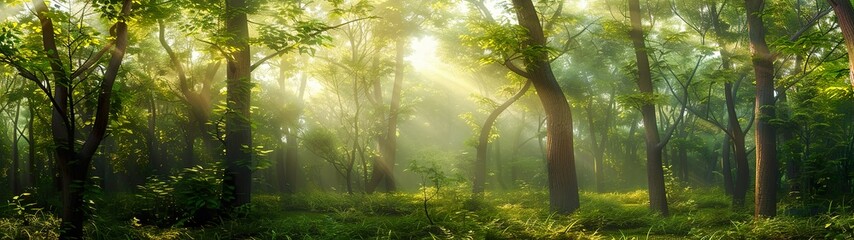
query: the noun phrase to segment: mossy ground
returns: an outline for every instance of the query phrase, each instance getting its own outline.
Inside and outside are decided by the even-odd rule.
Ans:
[[[369,195],[316,192],[287,195],[256,195],[250,210],[240,217],[215,221],[199,227],[157,227],[140,223],[136,217],[138,201],[133,195],[104,196],[86,228],[89,238],[94,239],[674,239],[810,239],[851,239],[854,234],[854,216],[844,204],[828,205],[827,212],[809,217],[793,217],[784,215],[770,220],[752,220],[751,209],[732,209],[729,198],[717,190],[688,190],[670,198],[671,215],[666,217],[648,211],[645,191],[600,194],[584,192],[581,197],[582,208],[568,216],[553,214],[548,211],[547,192],[540,190],[526,190],[486,194],[479,200],[471,200],[471,196],[461,189],[445,189],[441,196],[429,201],[428,209],[436,225],[430,225],[424,214],[422,196],[418,193],[375,194]],[[7,206],[0,216],[0,239],[55,239],[58,220],[50,212],[33,210],[37,206],[30,206],[22,212],[13,211],[13,207]]]

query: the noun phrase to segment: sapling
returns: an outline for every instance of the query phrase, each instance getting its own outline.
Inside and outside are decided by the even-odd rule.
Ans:
[[[449,178],[446,175],[435,163],[432,163],[428,166],[421,166],[417,161],[413,161],[405,171],[410,171],[420,174],[421,180],[422,203],[424,214],[431,225],[435,225],[435,224],[429,213],[428,204],[429,201],[439,195],[442,184],[448,181]],[[431,183],[433,184],[432,189],[434,189],[431,194],[430,187],[427,186]]]

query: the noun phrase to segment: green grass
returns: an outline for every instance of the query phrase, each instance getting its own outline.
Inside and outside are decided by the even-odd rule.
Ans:
[[[671,216],[664,217],[648,211],[645,191],[600,194],[581,193],[582,208],[570,215],[559,215],[548,212],[548,196],[544,190],[525,190],[497,193],[488,193],[475,200],[462,188],[444,190],[443,195],[428,202],[429,210],[436,224],[430,225],[423,212],[421,195],[416,193],[374,194],[370,195],[315,192],[286,195],[255,195],[251,209],[244,217],[215,221],[199,227],[159,227],[142,224],[135,215],[142,203],[131,195],[104,196],[86,229],[90,239],[452,239],[656,239],[679,238],[702,239],[850,239],[854,231],[854,213],[833,211],[813,217],[795,217],[783,216],[773,219],[754,221],[749,209],[733,210],[729,205],[729,199],[718,190],[687,190],[671,202]],[[58,219],[53,214],[41,211],[14,212],[9,207],[0,209],[0,239],[55,239]]]

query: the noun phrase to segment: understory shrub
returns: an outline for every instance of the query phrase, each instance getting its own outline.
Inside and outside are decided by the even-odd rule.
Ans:
[[[134,216],[143,224],[148,224],[162,227],[173,226],[197,226],[209,222],[217,217],[221,209],[222,180],[220,172],[214,168],[205,168],[200,166],[185,169],[178,174],[172,176],[167,180],[162,180],[155,177],[149,178],[145,185],[139,186],[139,192],[137,196],[141,202]]]

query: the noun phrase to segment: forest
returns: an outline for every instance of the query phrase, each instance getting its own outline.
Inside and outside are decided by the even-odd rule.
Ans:
[[[0,0],[0,239],[854,239],[854,53],[854,8],[849,0],[250,0]]]

